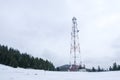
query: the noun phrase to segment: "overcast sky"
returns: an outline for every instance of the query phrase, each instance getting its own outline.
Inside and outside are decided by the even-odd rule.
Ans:
[[[112,65],[112,63],[116,61],[118,63],[120,63],[120,0],[0,0],[0,44],[9,46],[19,50],[22,52],[26,52],[31,55],[36,57],[40,57],[49,60],[55,64],[55,66],[58,66],[69,63],[70,50],[70,46],[71,38],[70,34],[72,26],[72,18],[74,15],[77,19],[78,27],[80,31],[79,33],[80,43],[80,47],[82,58],[83,63],[88,67],[99,65],[103,67]]]

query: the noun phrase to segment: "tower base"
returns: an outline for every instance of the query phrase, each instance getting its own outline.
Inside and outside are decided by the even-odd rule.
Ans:
[[[74,64],[70,66],[69,71],[79,71],[79,66],[78,65],[74,65]]]

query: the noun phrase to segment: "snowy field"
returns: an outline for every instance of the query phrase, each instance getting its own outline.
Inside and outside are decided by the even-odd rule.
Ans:
[[[0,80],[120,80],[120,71],[108,72],[57,72],[38,70],[29,69],[15,68],[7,67],[9,66],[0,65]]]

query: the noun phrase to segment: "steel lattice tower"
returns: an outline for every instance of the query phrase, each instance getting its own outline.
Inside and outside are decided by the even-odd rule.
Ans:
[[[72,27],[71,38],[71,43],[70,54],[71,58],[70,65],[71,65],[70,70],[75,71],[77,71],[79,66],[81,66],[81,62],[80,49],[79,38],[78,33],[79,31],[77,27],[77,20],[74,16],[72,19],[72,25],[73,23]]]

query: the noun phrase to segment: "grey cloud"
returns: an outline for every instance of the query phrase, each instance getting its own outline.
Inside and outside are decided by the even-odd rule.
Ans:
[[[116,54],[117,49],[119,46],[119,40],[118,40],[114,42],[112,41],[119,37],[120,33],[119,23],[120,19],[119,3],[120,1],[116,0],[112,1],[113,0],[83,0],[85,1],[77,0],[33,0],[4,0],[0,0],[0,43],[3,44],[16,48],[23,52],[27,52],[32,55],[35,56],[41,57],[48,58],[53,61],[55,65],[59,65],[69,63],[69,59],[70,39],[70,34],[72,25],[72,21],[71,20],[73,16],[77,16],[78,26],[79,30],[80,28],[80,35],[79,33],[80,41],[81,52],[83,59],[84,63],[92,65],[95,65],[95,63],[99,63],[103,65],[108,62],[109,62],[110,64],[111,60],[116,60],[116,58],[114,54]],[[106,60],[105,57],[109,57]],[[96,62],[93,61],[95,58]],[[105,60],[107,62],[102,62]]]

